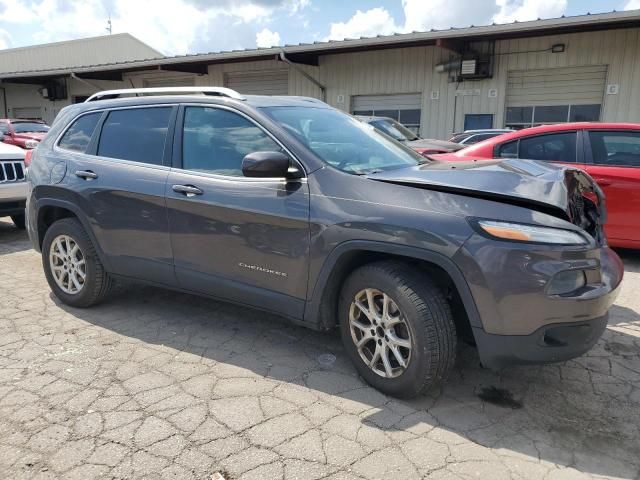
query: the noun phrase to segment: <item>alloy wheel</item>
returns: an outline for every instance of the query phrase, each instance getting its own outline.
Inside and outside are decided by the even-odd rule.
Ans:
[[[377,289],[367,288],[357,293],[351,304],[349,311],[349,325],[352,339],[361,358],[372,371],[384,378],[394,378],[402,375],[408,366],[411,358],[412,340],[409,327],[403,314],[394,300],[385,293]]]
[[[71,237],[67,235],[60,235],[55,238],[51,244],[49,252],[49,261],[52,275],[57,285],[63,292],[73,295],[78,294],[84,286],[86,279],[86,264],[84,255],[77,242]]]

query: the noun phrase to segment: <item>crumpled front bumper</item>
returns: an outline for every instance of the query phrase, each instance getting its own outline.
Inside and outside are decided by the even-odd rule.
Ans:
[[[624,271],[623,265],[616,253],[606,246],[585,248],[571,247],[557,247],[510,242],[490,241],[474,234],[454,258],[466,277],[480,317],[481,325],[471,325],[482,363],[489,368],[499,368],[512,364],[541,363],[563,361],[581,355],[594,346],[606,327],[609,309],[618,295]],[[547,293],[549,284],[557,274],[569,270],[582,270],[586,272],[587,285],[569,294],[555,295]]]

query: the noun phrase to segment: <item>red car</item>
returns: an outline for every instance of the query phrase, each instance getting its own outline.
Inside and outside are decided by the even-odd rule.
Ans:
[[[614,123],[594,123],[586,122],[538,126],[509,133],[483,141],[457,152],[430,156],[435,159],[449,161],[466,161],[474,159],[509,158],[535,159],[577,166],[587,171],[598,183],[605,193],[608,214],[606,230],[610,245],[615,247],[640,249],[640,124]]]
[[[4,137],[2,141],[9,144],[15,145],[24,149],[31,149],[36,148],[48,131],[50,127],[43,122],[38,120],[18,119],[0,119],[0,132]]]

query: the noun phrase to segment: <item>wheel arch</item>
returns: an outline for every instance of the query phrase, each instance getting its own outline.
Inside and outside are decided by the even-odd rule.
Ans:
[[[326,259],[313,284],[310,296],[305,309],[304,323],[320,330],[326,330],[334,327],[337,323],[337,306],[339,292],[346,278],[354,269],[369,263],[385,260],[396,260],[411,264],[413,268],[428,272],[438,277],[438,284],[443,282],[452,286],[452,307],[456,321],[456,326],[472,337],[472,327],[481,327],[481,321],[469,287],[461,271],[452,260],[440,253],[419,248],[374,241],[348,241],[337,246]],[[457,311],[458,306],[461,310]]]
[[[37,200],[36,207],[36,213],[37,245],[41,250],[46,232],[53,223],[64,218],[76,218],[80,223],[90,238],[99,257],[103,265],[107,266],[106,259],[98,241],[97,240],[89,222],[78,206],[71,202],[64,200],[52,198],[42,198]]]

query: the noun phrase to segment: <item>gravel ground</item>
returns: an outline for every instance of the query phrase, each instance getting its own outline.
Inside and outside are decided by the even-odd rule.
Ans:
[[[192,296],[134,285],[120,286],[105,303],[88,311],[61,306],[52,296],[43,275],[39,256],[31,249],[26,236],[4,219],[0,224],[0,479],[129,479],[134,478],[209,479],[218,471],[227,479],[463,479],[576,479],[596,477],[640,478],[640,253],[621,252],[627,270],[622,292],[611,312],[610,324],[601,341],[588,355],[566,363],[537,367],[514,367],[497,374],[480,368],[475,350],[461,346],[456,368],[446,385],[412,401],[399,401],[385,396],[362,383],[349,363],[336,335],[310,332],[263,313]]]

